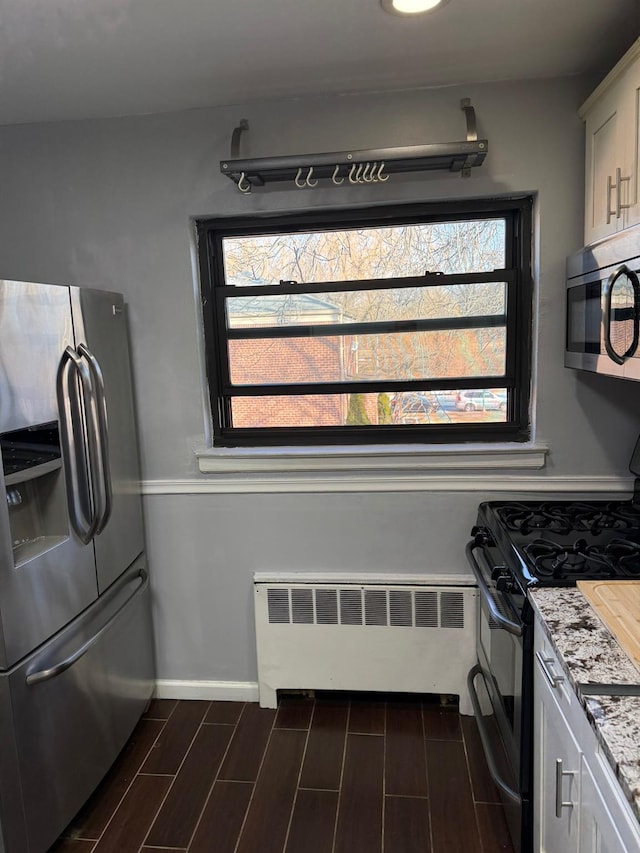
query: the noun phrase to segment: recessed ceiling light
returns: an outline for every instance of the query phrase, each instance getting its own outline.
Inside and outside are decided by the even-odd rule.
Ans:
[[[449,0],[381,0],[381,5],[387,12],[398,15],[411,15],[423,13],[444,5]]]

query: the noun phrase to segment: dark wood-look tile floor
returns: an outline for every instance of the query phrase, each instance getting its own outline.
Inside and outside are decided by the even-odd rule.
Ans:
[[[459,716],[455,707],[441,706],[436,697],[324,694],[314,698],[283,696],[276,712],[248,703],[154,700],[103,783],[51,850],[59,853],[276,853],[513,853],[501,804],[487,771],[474,719]]]

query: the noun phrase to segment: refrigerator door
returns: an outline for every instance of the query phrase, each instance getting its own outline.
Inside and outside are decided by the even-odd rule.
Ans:
[[[58,405],[56,393],[58,369],[63,351],[73,340],[69,288],[4,280],[0,282],[0,452],[3,464],[0,473],[0,640],[0,670],[5,669],[50,637],[98,597],[93,549],[82,544],[70,527],[66,494],[70,479],[62,460]],[[77,458],[79,462],[72,488],[79,506],[88,507],[87,477],[81,434]],[[77,396],[75,373],[66,386]]]
[[[71,287],[71,294],[76,350],[86,362],[100,397],[102,384],[104,390],[103,405],[98,417],[103,423],[100,439],[100,456],[104,470],[95,471],[93,476],[105,481],[99,484],[101,523],[94,541],[99,592],[103,592],[135,559],[144,549],[138,449],[137,445],[125,305],[120,294]]]
[[[143,556],[119,582],[62,632],[12,670],[0,676],[0,719],[12,717],[12,723],[0,731],[0,753],[7,757],[0,778],[0,820],[7,851],[45,851],[50,847],[102,779],[134,728],[152,695],[154,666],[148,580]],[[19,809],[14,792],[22,791],[23,806]]]

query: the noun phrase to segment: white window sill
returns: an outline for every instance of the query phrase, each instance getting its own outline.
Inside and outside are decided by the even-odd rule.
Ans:
[[[481,471],[524,472],[543,469],[548,449],[545,445],[505,443],[488,445],[475,444],[430,446],[423,445],[244,448],[201,448],[195,450],[200,472],[209,476],[221,486],[233,491],[413,491],[468,488],[474,490],[483,486],[483,479],[495,483],[496,475],[483,477]]]

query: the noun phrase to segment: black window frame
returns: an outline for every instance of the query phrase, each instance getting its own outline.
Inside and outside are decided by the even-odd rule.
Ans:
[[[211,409],[213,447],[242,447],[353,444],[414,444],[524,442],[530,439],[529,405],[531,376],[533,279],[532,274],[532,196],[495,199],[475,199],[449,202],[382,205],[363,208],[344,207],[314,211],[257,214],[196,220],[206,367]],[[362,281],[362,289],[492,282],[507,282],[507,308],[501,324],[506,328],[506,364],[504,376],[471,378],[357,381],[333,383],[233,386],[229,379],[228,342],[233,337],[270,337],[264,330],[247,330],[229,335],[226,326],[225,297],[245,295],[240,287],[226,286],[222,245],[223,238],[271,234],[454,221],[477,218],[505,219],[506,267],[492,272],[444,274]],[[396,391],[463,390],[476,388],[506,388],[508,401],[505,422],[461,424],[408,424],[349,426],[237,428],[231,424],[231,397]],[[326,282],[318,283],[260,286],[261,293],[325,293],[331,290],[355,290],[354,282]],[[398,332],[403,321],[388,321],[388,325]],[[291,334],[283,326],[282,335]],[[473,320],[463,328],[472,328]]]

